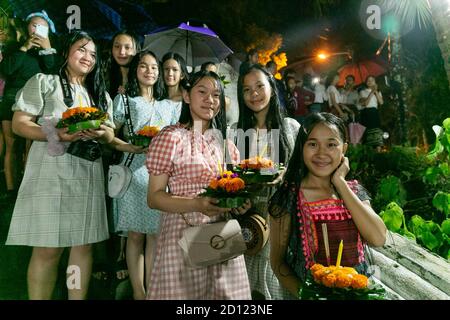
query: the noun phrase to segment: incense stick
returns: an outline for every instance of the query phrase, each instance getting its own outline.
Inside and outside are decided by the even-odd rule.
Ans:
[[[331,265],[330,256],[329,244],[328,237],[327,227],[326,223],[322,223],[322,229],[324,242],[325,248],[326,257],[328,266]]]

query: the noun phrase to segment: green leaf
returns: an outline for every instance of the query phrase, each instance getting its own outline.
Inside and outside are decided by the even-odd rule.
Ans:
[[[403,187],[399,178],[394,176],[389,176],[382,179],[379,186],[379,190],[377,196],[382,203],[386,203],[395,202],[400,205],[404,205],[406,201],[406,192]]]
[[[439,249],[444,242],[443,234],[440,228],[437,224],[432,221],[426,221],[422,226],[419,233],[416,234],[418,239],[422,242],[425,247],[432,251]]]
[[[425,222],[425,220],[421,217],[419,215],[415,215],[410,219],[409,224],[409,229],[416,235],[420,234],[420,233]]]
[[[443,126],[446,131],[450,131],[450,118],[446,118],[443,122]]]
[[[442,153],[444,149],[444,147],[441,142],[440,139],[442,137],[444,130],[442,127],[435,125],[432,128],[435,133],[436,137],[436,140],[433,149],[428,153],[427,158],[431,160],[435,159],[438,155]]]
[[[450,171],[449,164],[446,162],[444,162],[439,165],[439,168],[444,176],[448,176],[450,175]]]
[[[383,220],[385,224],[388,229],[394,232],[399,232],[400,229],[402,225],[404,217],[403,212],[403,211],[400,206],[399,207],[397,203],[393,202],[392,202],[386,207],[385,211],[380,212],[380,216]]]
[[[438,179],[442,172],[442,169],[439,167],[432,166],[434,167],[430,167],[425,171],[424,178],[424,182],[429,183],[433,185],[436,185],[438,181]]]
[[[406,229],[400,229],[399,232],[399,234],[404,236],[410,239],[415,241],[416,240],[416,236],[412,233]]]
[[[447,219],[442,222],[441,227],[443,233],[450,237],[450,219]]]
[[[432,203],[434,207],[440,211],[445,213],[447,217],[448,216],[450,212],[450,194],[441,191],[437,192],[433,199]]]

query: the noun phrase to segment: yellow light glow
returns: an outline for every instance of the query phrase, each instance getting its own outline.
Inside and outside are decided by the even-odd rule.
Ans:
[[[328,55],[325,53],[320,53],[316,56],[321,60],[324,60],[328,58]]]

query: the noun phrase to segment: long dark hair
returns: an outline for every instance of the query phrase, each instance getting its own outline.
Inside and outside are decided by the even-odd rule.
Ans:
[[[303,147],[312,131],[316,125],[322,123],[328,126],[335,126],[338,130],[340,137],[344,143],[348,141],[348,136],[346,127],[344,121],[340,118],[330,113],[311,113],[306,117],[304,122],[298,133],[295,146],[292,155],[288,164],[285,176],[285,181],[289,183],[295,183],[296,187],[300,187],[302,179],[306,177],[308,170],[304,163],[303,154]]]
[[[105,111],[107,110],[107,102],[105,82],[100,68],[101,60],[100,55],[98,52],[98,47],[93,38],[88,33],[78,30],[76,31],[70,32],[65,40],[62,53],[64,61],[59,70],[58,74],[67,80],[67,75],[66,71],[68,60],[68,56],[71,48],[77,41],[82,40],[92,41],[94,43],[96,50],[95,64],[93,68],[86,76],[84,85],[86,88],[95,105],[99,108]]]
[[[120,66],[113,57],[112,52],[113,45],[115,40],[118,36],[123,35],[130,37],[135,47],[135,53],[139,52],[141,48],[138,37],[132,32],[127,30],[121,30],[114,35],[111,41],[111,46],[110,46],[103,64],[102,69],[104,74],[106,86],[109,94],[113,97],[117,94],[117,89],[121,86],[123,81]]]
[[[139,82],[137,78],[137,70],[140,62],[145,55],[149,55],[153,57],[156,61],[158,65],[158,76],[157,80],[153,86],[153,97],[157,100],[161,100],[164,91],[162,75],[162,70],[161,65],[156,55],[152,51],[148,50],[142,50],[134,56],[130,64],[128,76],[128,81],[126,87],[126,92],[128,96],[132,97],[141,96]]]
[[[179,83],[180,88],[186,87],[188,85],[190,76],[188,71],[187,68],[186,63],[183,57],[177,53],[173,52],[167,52],[163,57],[161,63],[162,67],[166,61],[172,59],[176,61],[180,67],[181,73],[180,77],[184,77],[180,80],[180,85]],[[165,87],[164,98],[168,100],[168,90],[164,80],[164,89]],[[161,71],[164,72],[164,70]]]
[[[202,79],[206,77],[212,78],[214,80],[219,91],[219,101],[220,99],[219,111],[218,113],[211,122],[211,127],[221,131],[223,137],[226,137],[226,133],[227,125],[226,121],[225,102],[225,98],[224,89],[220,77],[216,73],[204,70],[201,70],[192,75],[189,81],[185,83],[184,89],[189,93],[196,84]],[[179,122],[183,124],[187,124],[189,128],[193,125],[193,121],[189,106],[183,99],[181,112]]]
[[[269,102],[269,110],[268,110],[265,122],[268,130],[276,129],[280,130],[279,140],[280,152],[280,162],[284,163],[288,160],[292,150],[291,150],[286,133],[286,129],[280,109],[280,104],[275,81],[273,77],[265,68],[258,64],[255,64],[244,70],[242,74],[239,76],[238,83],[238,93],[239,115],[237,127],[246,131],[255,128],[256,124],[256,118],[253,111],[245,105],[243,89],[243,82],[246,75],[255,70],[262,72],[266,77],[270,85],[272,93]],[[245,155],[241,155],[241,158],[247,158],[249,155],[249,146],[246,142],[245,147]]]

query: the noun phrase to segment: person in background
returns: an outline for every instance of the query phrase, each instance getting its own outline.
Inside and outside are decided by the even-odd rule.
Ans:
[[[358,110],[357,111],[357,106],[359,103],[359,96],[355,83],[355,77],[352,75],[347,75],[345,79],[345,83],[343,88],[340,91],[342,99],[342,104],[348,107],[349,108],[356,114]]]
[[[315,81],[313,78],[314,92],[314,101],[312,105],[311,105],[309,109],[311,113],[316,112],[316,113],[321,112],[326,109],[325,108],[324,104],[328,101],[328,97],[326,91],[325,84],[324,86],[326,79],[326,75],[322,74],[321,74],[317,80],[317,77]]]
[[[108,281],[110,285],[114,286],[119,281],[126,279],[128,275],[126,260],[126,234],[114,232],[117,222],[113,213],[113,200],[106,194],[106,204],[107,208],[109,229],[111,232],[111,237],[105,242],[94,244],[94,256],[93,275],[94,279]],[[114,35],[111,41],[101,66],[102,74],[105,81],[106,88],[110,96],[114,98],[119,93],[124,93],[128,80],[128,74],[131,61],[136,54],[140,49],[140,45],[137,36],[131,32],[126,30],[121,30]],[[121,159],[116,159],[124,154],[120,152],[114,152],[112,147],[107,146],[102,149],[102,159],[104,174],[107,175],[110,165],[119,163]],[[124,132],[121,130],[116,130],[116,133],[119,138],[124,138]]]
[[[169,52],[164,55],[162,59],[163,69],[163,75],[165,87],[165,98],[169,99],[175,102],[182,102],[182,95],[183,83],[189,80],[189,73],[187,69],[185,60],[177,53]]]
[[[328,96],[329,112],[338,116],[345,121],[349,121],[350,119],[349,115],[354,115],[352,110],[346,106],[342,104],[342,97],[340,93],[336,87],[339,81],[339,74],[336,72],[332,72],[327,76],[326,85],[326,91]]]
[[[308,111],[309,106],[313,103],[315,97],[314,96],[314,92],[313,92],[304,86],[304,83],[303,78],[297,82],[297,88],[295,89],[297,93],[297,108],[295,112],[295,119],[301,124],[302,124],[306,115],[308,114],[309,110]]]
[[[136,35],[131,32],[123,29],[114,35],[111,41],[111,49],[108,51],[107,56],[102,67],[108,92],[111,97],[115,97],[118,93],[124,93],[127,82],[128,76],[129,65],[133,57],[140,49],[140,44]]]
[[[5,144],[4,169],[8,196],[13,200],[16,198],[18,183],[16,175],[16,171],[21,171],[18,167],[23,165],[26,152],[25,146],[17,148],[18,137],[15,136],[12,130],[13,106],[17,92],[22,88],[29,79],[38,73],[50,73],[54,71],[57,63],[57,52],[52,46],[49,35],[55,32],[54,24],[45,11],[30,13],[25,20],[27,24],[26,29],[26,35],[23,41],[19,38],[16,46],[5,52],[3,60],[0,64],[0,72],[5,80],[5,86],[3,98],[0,107],[0,116]],[[41,33],[42,28],[47,30],[47,35]],[[39,29],[38,33],[35,31]]]
[[[33,140],[23,178],[15,205],[6,244],[32,246],[33,250],[28,269],[28,294],[30,299],[50,299],[57,279],[59,261],[65,248],[70,248],[68,277],[72,276],[74,265],[79,276],[77,286],[68,287],[68,299],[85,299],[88,293],[92,264],[92,244],[109,238],[106,210],[104,180],[101,158],[98,149],[98,143],[110,143],[114,137],[112,117],[112,102],[105,88],[99,68],[99,57],[96,46],[91,36],[81,30],[68,35],[63,52],[64,61],[57,73],[49,75],[39,73],[30,78],[16,96],[12,128],[17,135]],[[62,118],[62,114],[68,109],[78,107],[81,105],[95,107],[109,114],[107,120],[97,129],[90,129],[69,133],[67,128],[56,128],[53,121]],[[70,152],[65,144],[78,145],[77,151]],[[97,158],[85,156],[99,154]],[[58,149],[55,144],[63,148]],[[86,149],[93,151],[86,153]]]
[[[285,78],[285,87],[287,88],[286,93],[286,115],[291,118],[295,118],[295,112],[297,108],[297,98],[298,94],[296,90],[297,84],[297,82],[295,78],[291,76],[289,76]]]
[[[366,88],[361,90],[359,93],[359,101],[362,108],[361,113],[361,124],[366,127],[363,138],[363,143],[375,148],[377,152],[380,152],[383,145],[383,132],[381,128],[381,122],[378,108],[384,103],[382,95],[379,90],[374,76],[367,76],[365,83]]]
[[[218,73],[217,65],[213,62],[212,61],[208,61],[208,62],[203,63],[200,68],[201,71],[209,71],[213,72]]]
[[[265,66],[267,70],[271,73],[275,80],[277,93],[279,101],[280,110],[283,115],[287,115],[286,104],[286,98],[285,100],[286,92],[285,87],[282,80],[278,79],[275,78],[275,74],[276,75],[278,71],[277,69],[277,65],[274,61],[270,60]]]
[[[246,59],[245,61],[241,63],[239,70],[239,74],[241,75],[244,71],[254,64],[257,64],[259,61],[259,53],[257,49],[256,48],[252,48],[247,52]]]

